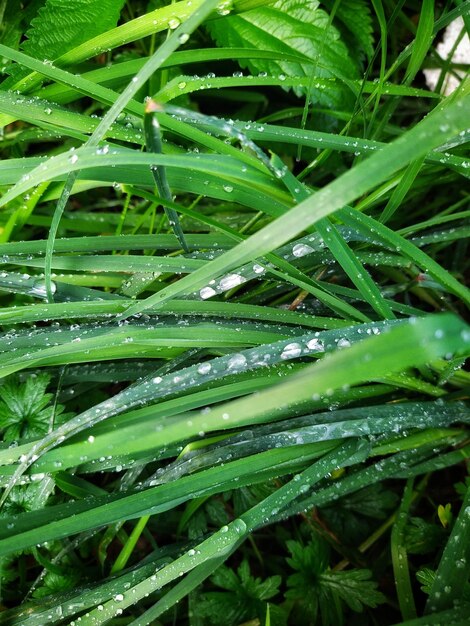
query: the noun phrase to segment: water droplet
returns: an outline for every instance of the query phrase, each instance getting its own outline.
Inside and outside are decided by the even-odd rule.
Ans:
[[[301,355],[302,351],[302,346],[298,343],[290,343],[285,346],[280,356],[284,360],[286,359],[295,358]]]
[[[177,28],[181,23],[179,19],[175,17],[176,18],[171,18],[168,23],[169,28],[173,30]]]
[[[227,366],[227,370],[232,370],[241,368],[245,366],[247,362],[247,361],[246,357],[242,354],[234,354],[229,360]]]
[[[210,363],[206,362],[200,364],[197,369],[198,373],[202,375],[208,374],[211,371],[212,367]]]
[[[239,274],[235,274],[230,274],[222,278],[219,283],[219,288],[225,291],[233,288],[247,281],[245,278]]]
[[[217,13],[222,16],[228,15],[231,12],[233,3],[232,0],[224,0],[218,4],[216,10]]]
[[[293,246],[292,251],[293,255],[298,258],[309,254],[313,252],[314,251],[312,247],[307,244],[297,244]]]
[[[30,291],[31,294],[36,295],[42,297],[46,297],[47,295],[46,288],[46,284],[44,280],[39,280],[34,283],[34,284]],[[56,287],[55,283],[51,282],[51,291],[53,295],[56,291],[57,287]]]
[[[228,185],[224,185],[223,188],[227,193],[229,193],[233,192],[233,186]]]
[[[324,345],[319,339],[315,338],[310,340],[307,343],[307,348],[310,350],[323,352],[324,350]]]
[[[178,37],[179,42],[182,44],[186,43],[189,39],[189,34],[187,33],[181,33]]]
[[[216,291],[212,288],[208,286],[202,288],[199,293],[200,297],[204,300],[212,297],[216,295]]]

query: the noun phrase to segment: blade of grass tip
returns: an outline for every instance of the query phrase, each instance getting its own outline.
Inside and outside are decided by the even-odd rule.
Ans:
[[[405,170],[397,186],[394,190],[378,221],[383,223],[388,222],[400,206],[418,174],[425,160],[425,156],[409,164]]]
[[[271,626],[270,611],[270,605],[271,604],[267,603],[266,612],[265,622],[265,626]]]
[[[436,574],[425,609],[426,614],[433,613],[450,608],[463,599],[470,574],[470,487],[467,487],[467,491],[458,516],[456,520],[449,539],[446,545],[437,569]]]
[[[154,100],[150,99],[146,102],[144,118],[144,131],[147,151],[160,154],[163,152],[160,128],[155,112],[163,110]],[[166,170],[165,166],[152,166],[151,169],[159,194],[162,198],[171,202],[173,199],[166,174]],[[163,208],[176,237],[185,253],[189,253],[189,249],[184,236],[177,212],[173,209],[165,206]]]
[[[409,84],[420,69],[433,40],[434,18],[434,0],[424,0],[422,6],[417,30],[413,48],[404,79],[405,84]]]
[[[429,116],[388,146],[357,165],[327,185],[313,196],[301,202],[296,206],[249,238],[195,272],[145,299],[131,304],[118,319],[122,319],[141,312],[152,306],[157,306],[179,294],[188,292],[205,286],[206,282],[235,267],[259,257],[282,245],[319,220],[339,210],[385,180],[391,175],[465,129],[468,123],[465,105],[470,102],[470,97],[466,96],[456,100],[430,117]]]
[[[132,532],[115,561],[110,572],[111,575],[115,574],[125,568],[130,557],[151,515],[145,515],[139,519]]]
[[[401,613],[404,620],[415,618],[417,615],[413,595],[408,564],[408,560],[405,542],[405,529],[408,519],[409,511],[413,498],[413,479],[408,479],[404,491],[398,514],[392,529],[391,538],[391,548],[393,568],[398,599]]]
[[[89,147],[97,146],[104,137],[110,127],[124,108],[146,82],[179,46],[187,42],[191,33],[201,24],[216,7],[220,0],[207,0],[194,11],[188,19],[175,30],[172,34],[149,59],[112,105],[86,143]],[[53,291],[55,291],[51,278],[52,267],[52,256],[56,237],[61,218],[64,211],[74,183],[80,171],[76,171],[69,174],[66,181],[52,218],[46,249],[44,274],[47,297],[49,302],[53,302]]]

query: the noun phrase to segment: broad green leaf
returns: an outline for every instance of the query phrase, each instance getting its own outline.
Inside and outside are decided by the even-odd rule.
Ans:
[[[350,55],[357,60],[357,55],[358,49],[364,53],[367,58],[371,58],[373,53],[373,27],[370,6],[367,0],[349,0],[342,1],[337,4],[334,16],[334,23],[340,31],[344,41],[347,45],[350,51]],[[322,0],[322,3],[331,11],[334,4],[334,0]]]
[[[275,52],[297,53],[306,57],[307,63],[297,63],[275,60],[270,61],[257,59],[239,61],[242,67],[247,67],[252,74],[265,73],[282,78],[294,76],[312,78],[311,92],[316,102],[328,106],[343,106],[347,101],[351,102],[349,88],[345,86],[339,95],[315,85],[315,77],[327,78],[332,76],[347,80],[358,77],[357,69],[349,54],[348,50],[335,26],[331,24],[328,14],[320,8],[318,0],[278,0],[274,4],[231,16],[206,24],[209,32],[219,46],[232,47],[257,47]],[[302,90],[294,89],[300,96]]]
[[[25,34],[27,39],[20,45],[26,53],[44,61],[55,59],[65,53],[92,38],[115,27],[125,0],[46,0],[45,4],[39,11]],[[3,84],[4,88],[12,86],[22,76],[27,75],[23,70],[21,74],[14,72],[12,77]]]

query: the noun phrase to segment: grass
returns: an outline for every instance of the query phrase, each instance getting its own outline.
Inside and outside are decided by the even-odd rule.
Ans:
[[[4,79],[0,91],[1,144],[0,179],[0,435],[0,570],[0,625],[103,624],[271,625],[466,624],[470,616],[469,413],[468,409],[470,330],[465,321],[470,299],[464,278],[468,265],[468,78],[448,97],[427,89],[421,69],[440,66],[442,77],[463,67],[437,55],[435,48],[445,26],[462,15],[465,34],[470,13],[466,2],[268,2],[263,0],[115,3],[108,12],[94,0],[77,3],[69,23],[57,0],[28,4],[20,16],[0,1],[0,47]]]

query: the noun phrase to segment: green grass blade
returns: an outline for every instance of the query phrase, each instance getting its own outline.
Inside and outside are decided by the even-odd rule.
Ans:
[[[408,557],[405,544],[405,529],[409,516],[409,510],[412,503],[413,493],[413,480],[409,479],[406,484],[401,503],[395,522],[392,528],[391,542],[392,560],[398,599],[403,619],[408,620],[413,619],[417,614],[413,596],[408,563]]]
[[[146,140],[147,151],[155,153],[162,153],[162,142],[160,128],[157,118],[154,114],[158,107],[154,101],[148,99],[146,106],[144,117],[144,129]],[[151,168],[159,194],[164,199],[171,202],[173,198],[168,182],[164,166],[156,166]],[[175,234],[183,250],[188,254],[189,251],[179,219],[178,214],[172,209],[164,207],[164,209]]]

